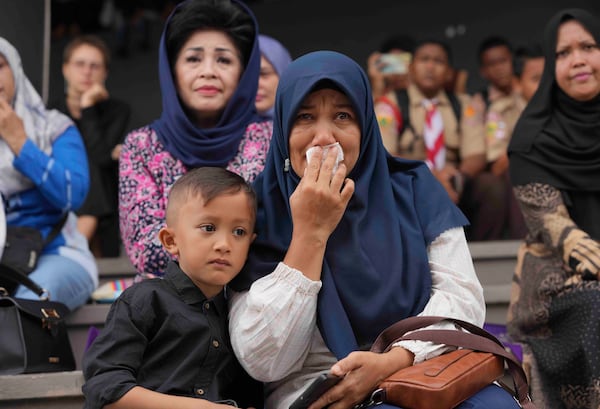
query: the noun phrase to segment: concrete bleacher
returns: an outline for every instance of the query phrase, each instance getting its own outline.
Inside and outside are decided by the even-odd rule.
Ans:
[[[90,326],[102,327],[110,306],[109,304],[101,304],[89,303],[74,311],[67,321],[71,343],[76,360],[77,370],[72,372],[10,376],[0,376],[0,408],[23,409],[81,409],[83,402],[81,387],[83,380],[81,372],[81,362]],[[492,242],[478,242],[469,244],[476,271],[483,286],[486,303],[486,322],[500,324],[505,323],[512,277],[516,263],[517,251],[520,241],[494,241]],[[116,279],[133,277],[136,271],[126,257],[112,259],[99,259],[98,264],[101,283]]]
[[[518,248],[521,242],[516,240],[512,241],[500,241],[476,242],[469,244],[472,257],[474,262],[475,270],[484,289],[484,296],[486,303],[486,322],[490,323],[501,324],[505,324],[508,305],[510,298],[510,290],[515,267]]]

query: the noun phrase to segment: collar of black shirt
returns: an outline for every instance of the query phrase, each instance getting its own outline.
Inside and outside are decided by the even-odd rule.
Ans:
[[[170,261],[168,265],[163,279],[169,283],[177,292],[185,303],[191,305],[208,302],[214,305],[219,315],[227,316],[227,306],[224,291],[222,291],[214,297],[208,300],[203,293],[181,269],[176,261]]]

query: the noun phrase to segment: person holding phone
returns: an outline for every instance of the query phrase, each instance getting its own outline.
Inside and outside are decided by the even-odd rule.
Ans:
[[[471,209],[480,203],[485,203],[485,189],[476,190],[470,182],[485,169],[484,111],[476,110],[469,95],[449,93],[445,89],[445,83],[451,67],[452,55],[449,45],[440,39],[428,38],[419,41],[415,48],[409,69],[411,77],[411,82],[405,91],[391,92],[375,101],[375,110],[383,143],[389,153],[402,158],[425,161],[437,179],[446,190],[449,196],[468,216],[469,220],[473,221]]]
[[[266,408],[288,408],[311,382],[321,374],[328,373],[344,378],[320,397],[311,407],[351,408],[365,399],[382,379],[401,369],[448,351],[448,346],[413,341],[397,343],[389,352],[378,354],[366,350],[384,328],[406,317],[420,315],[447,315],[482,326],[485,307],[482,288],[475,273],[463,229],[467,221],[423,162],[394,158],[384,148],[375,116],[367,75],[357,63],[343,54],[331,51],[308,53],[294,61],[282,75],[276,99],[272,145],[264,170],[254,182],[258,203],[256,240],[252,243],[245,267],[231,283],[230,331],[233,348],[241,363],[251,376],[266,383]],[[469,399],[463,408],[518,408],[510,394],[497,386],[491,384]]]
[[[118,161],[121,147],[129,122],[131,110],[127,103],[111,96],[105,85],[107,79],[110,62],[110,54],[109,49],[102,39],[93,35],[77,36],[67,44],[64,50],[62,70],[65,83],[65,95],[50,105],[69,116],[79,128],[85,144],[89,163],[91,187],[85,202],[78,212],[78,228],[87,239],[95,256],[114,257],[119,256],[118,203]]]
[[[386,38],[382,43],[378,50],[372,53],[367,60],[368,74],[372,90],[373,99],[376,100],[380,97],[394,90],[407,89],[409,81],[408,66],[410,62],[416,43],[415,39],[408,35],[394,35]]]

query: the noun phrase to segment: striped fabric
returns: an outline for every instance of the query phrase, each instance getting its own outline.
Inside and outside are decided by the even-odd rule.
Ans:
[[[430,169],[434,169],[439,170],[443,168],[445,164],[446,152],[444,140],[443,123],[440,111],[436,108],[439,102],[437,99],[429,100],[425,99],[423,102],[426,112],[425,125],[423,134],[427,153],[426,163]]]

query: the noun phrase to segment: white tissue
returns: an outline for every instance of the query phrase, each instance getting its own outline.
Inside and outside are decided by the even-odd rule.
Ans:
[[[331,147],[337,146],[337,155],[335,163],[333,168],[332,173],[335,173],[337,169],[339,164],[344,158],[344,154],[342,148],[338,142],[332,144],[321,147],[323,151],[322,158],[322,164],[325,160],[328,152]],[[314,151],[317,146],[314,146],[307,150],[306,154],[307,162],[308,163],[310,162],[312,155]]]

